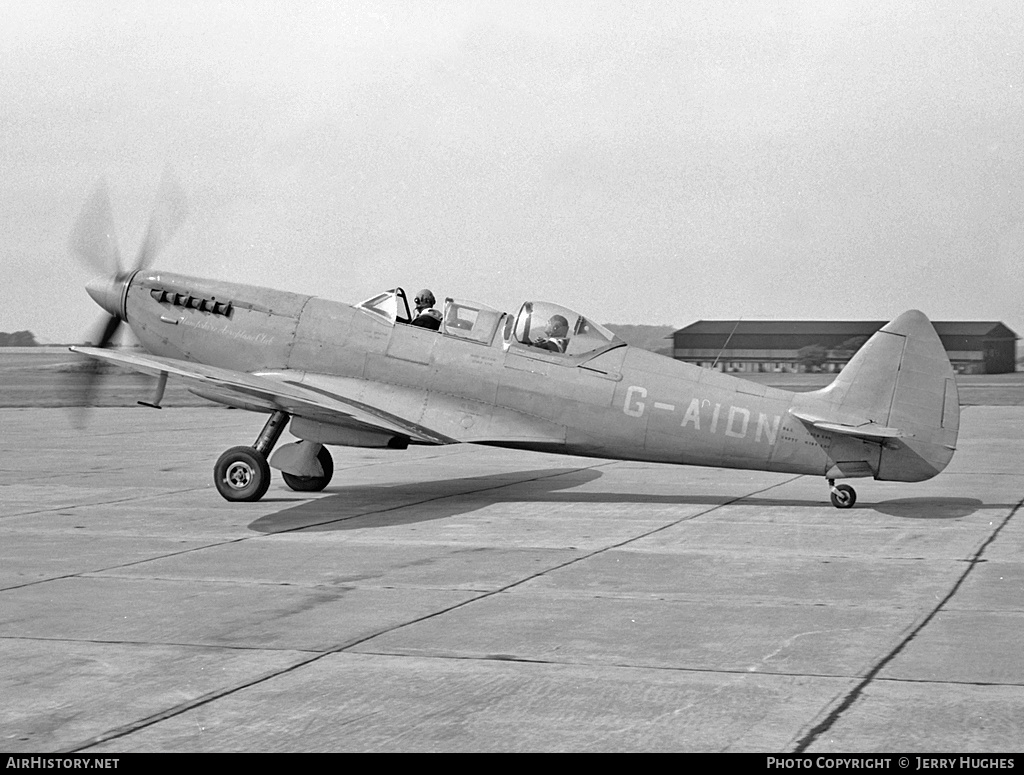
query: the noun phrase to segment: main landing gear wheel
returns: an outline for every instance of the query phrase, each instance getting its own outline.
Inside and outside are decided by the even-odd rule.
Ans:
[[[260,500],[266,493],[269,487],[271,477],[268,458],[289,420],[289,414],[279,410],[271,413],[259,436],[252,447],[239,446],[231,448],[221,455],[215,466],[214,473],[215,484],[219,492],[226,500],[234,502],[251,502]]]
[[[831,487],[831,501],[834,506],[841,509],[851,508],[856,503],[856,492],[851,486],[843,484]]]
[[[332,456],[325,445],[321,447],[317,454],[317,459],[323,470],[323,476],[302,477],[282,472],[283,478],[288,487],[295,491],[310,492],[320,492],[328,485],[332,478],[334,469]]]
[[[215,466],[214,476],[216,488],[226,500],[237,502],[250,502],[260,500],[268,490],[271,478],[270,469],[265,456],[252,447],[238,446],[230,449],[221,455]]]

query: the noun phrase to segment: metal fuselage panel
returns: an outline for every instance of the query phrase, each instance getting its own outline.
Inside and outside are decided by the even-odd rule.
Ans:
[[[814,430],[790,414],[796,394],[766,387],[630,347],[612,348],[588,362],[502,341],[500,328],[489,344],[405,325],[394,325],[380,316],[337,302],[256,287],[153,272],[134,277],[126,301],[127,320],[143,345],[152,353],[247,372],[287,369],[322,387],[332,379],[346,385],[346,398],[360,400],[454,439],[549,450],[588,456],[823,475],[839,461],[854,461],[871,473],[877,473],[880,444]],[[231,303],[230,314],[214,314],[206,309],[159,300],[160,290]]]
[[[126,301],[127,322],[142,345],[151,353],[247,372],[285,368],[289,358],[301,312],[311,297],[247,285],[207,280],[162,272],[140,273],[131,280]],[[216,302],[231,305],[230,314],[216,314],[210,310]],[[167,300],[159,301],[157,296],[166,294]],[[191,297],[194,306],[187,304]]]
[[[562,430],[561,452],[598,457],[630,458],[679,464],[749,467],[823,475],[830,465],[828,453],[835,441],[831,433],[809,432],[803,423],[787,414],[793,399],[792,393],[775,390],[628,347],[617,348],[587,364],[501,340],[500,334],[488,345],[410,326],[396,325],[335,302],[313,299],[306,305],[288,367],[293,370],[366,380],[366,392],[357,398],[375,401],[384,409],[465,440],[508,438],[510,446],[552,450],[550,434],[539,440],[535,427],[538,421]],[[490,423],[493,434],[474,435]]]
[[[652,461],[681,464],[757,469],[822,475],[828,466],[829,452],[836,441],[831,433],[811,433],[804,424],[789,414],[794,395],[630,347],[622,369],[624,379],[618,384],[612,406],[618,416],[612,424],[606,418],[597,429],[618,428],[619,441],[633,448],[633,456]]]

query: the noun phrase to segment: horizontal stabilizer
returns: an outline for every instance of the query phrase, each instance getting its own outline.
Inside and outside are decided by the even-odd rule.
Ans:
[[[883,426],[877,423],[867,420],[857,424],[835,422],[803,412],[790,409],[789,413],[801,421],[819,429],[843,435],[875,441],[883,441],[889,439],[910,437],[914,434],[906,433],[896,428]]]
[[[891,481],[923,481],[942,471],[949,462],[956,447],[959,427],[959,402],[955,375],[943,344],[927,317],[918,310],[909,310],[878,330],[856,353],[831,384],[819,390],[796,394],[793,414],[810,425],[841,438],[845,436],[881,444],[874,478]],[[838,455],[856,454],[846,445],[836,444],[833,451]]]

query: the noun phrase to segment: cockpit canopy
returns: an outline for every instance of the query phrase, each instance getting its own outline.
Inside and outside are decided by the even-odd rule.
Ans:
[[[503,337],[506,347],[514,343],[530,347],[568,355],[581,355],[622,343],[620,339],[604,327],[563,306],[547,302],[527,302],[523,304],[515,318],[483,304],[449,297],[445,300],[439,332],[447,335],[490,345],[499,326],[504,320]],[[357,305],[359,309],[381,317],[392,324],[412,322],[412,317],[406,294],[402,288],[395,288],[375,296]],[[558,346],[550,343],[551,337],[547,331],[558,331]]]
[[[439,329],[442,333],[473,341],[490,344],[499,323],[505,314],[485,305],[474,302],[448,297],[445,301]],[[405,291],[401,288],[395,288],[377,295],[357,305],[358,308],[379,316],[391,323],[412,323],[412,317]]]
[[[514,340],[527,346],[542,347],[544,341],[549,338],[546,332],[554,321],[554,328],[561,330],[564,319],[567,332],[562,338],[568,339],[563,353],[570,355],[579,355],[622,342],[611,331],[567,308],[548,302],[527,302],[522,305],[517,316],[514,329]]]
[[[440,331],[446,334],[487,344],[491,342],[498,326],[505,313],[482,304],[470,301],[446,298]]]
[[[411,319],[410,311],[405,291],[401,288],[395,288],[376,295],[356,305],[358,309],[362,309],[373,314],[378,315],[393,323],[409,323]]]

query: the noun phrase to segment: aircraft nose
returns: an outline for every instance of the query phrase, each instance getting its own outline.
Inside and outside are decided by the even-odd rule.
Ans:
[[[116,317],[123,317],[122,310],[122,301],[125,284],[125,278],[114,275],[102,275],[94,278],[87,283],[85,287],[87,292],[98,305],[110,314]]]

